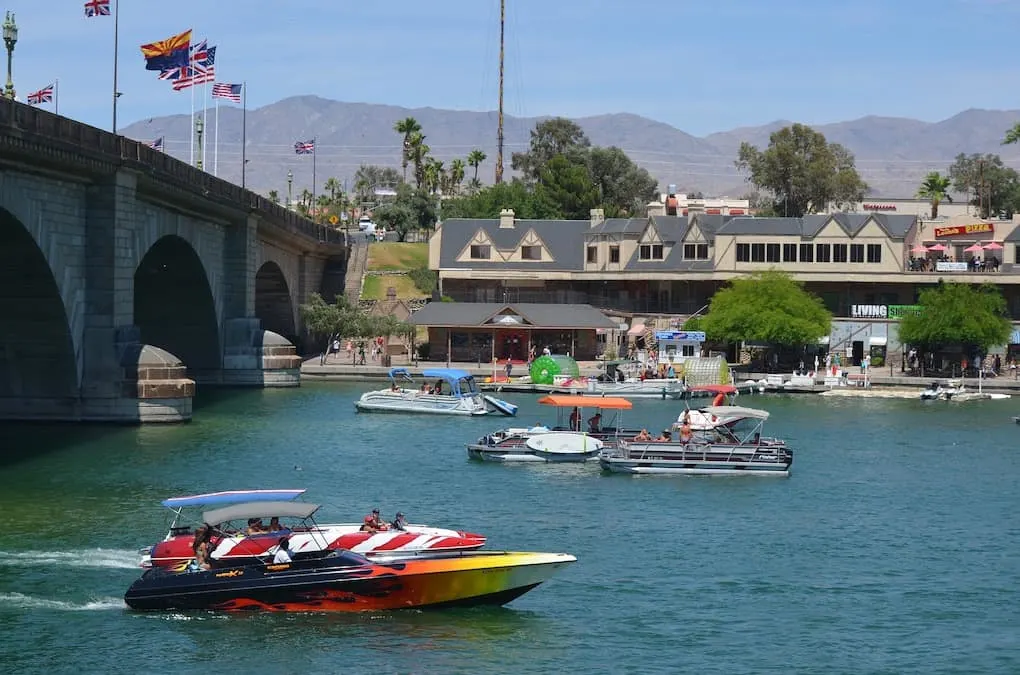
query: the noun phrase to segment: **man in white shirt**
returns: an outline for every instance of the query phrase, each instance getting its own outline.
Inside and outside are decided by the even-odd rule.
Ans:
[[[273,559],[273,564],[289,563],[293,561],[289,553],[289,543],[288,539],[284,537],[279,540],[278,547]]]

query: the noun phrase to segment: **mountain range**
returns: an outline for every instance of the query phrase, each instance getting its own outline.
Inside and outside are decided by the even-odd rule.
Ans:
[[[316,140],[315,174],[319,192],[328,176],[350,181],[361,163],[400,167],[401,138],[393,129],[395,121],[413,116],[421,125],[434,155],[445,162],[479,148],[488,155],[478,174],[482,182],[491,182],[495,164],[497,113],[343,102],[301,95],[245,112],[232,104],[208,109],[203,135],[205,169],[240,184],[242,120],[246,119],[247,170],[245,177],[248,188],[263,192],[273,189],[286,196],[288,170],[293,173],[293,194],[312,187],[313,157],[293,153],[295,141]],[[970,109],[934,124],[914,119],[871,116],[844,122],[812,126],[832,142],[842,143],[855,154],[858,170],[871,187],[870,197],[913,197],[924,174],[932,170],[946,171],[957,153],[998,153],[1009,166],[1020,167],[1020,146],[1001,146],[1005,131],[1020,119],[1020,111]],[[741,141],[765,148],[772,132],[792,123],[784,120],[696,137],[664,123],[624,112],[575,119],[596,146],[619,146],[663,185],[676,184],[681,192],[702,191],[707,196],[740,196],[749,192],[749,185],[734,164]],[[120,131],[126,136],[147,142],[163,137],[167,153],[187,161],[191,160],[191,115],[172,115],[137,122]],[[527,118],[505,117],[505,166],[509,176],[511,152],[527,149],[530,130],[545,117]]]

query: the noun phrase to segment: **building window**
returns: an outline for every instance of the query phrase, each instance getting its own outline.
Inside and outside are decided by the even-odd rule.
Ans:
[[[846,263],[848,259],[847,252],[847,244],[835,244],[831,246],[833,250],[832,255],[832,262],[837,263]]]
[[[765,262],[765,244],[751,244],[751,262]]]
[[[736,246],[736,262],[750,262],[750,245],[745,243],[738,243]],[[1020,246],[1018,246],[1018,251],[1020,251]]]
[[[587,246],[587,263],[597,263],[597,246]]]
[[[850,247],[850,263],[863,263],[865,258],[864,259],[865,248],[863,244],[852,244]]]
[[[708,260],[708,244],[684,244],[684,259],[691,260]]]
[[[486,260],[490,259],[490,254],[491,252],[490,245],[471,245],[470,250],[470,258],[476,260]]]
[[[620,261],[620,246],[611,246],[609,249],[609,259],[610,263],[618,264]]]
[[[521,258],[524,260],[542,260],[542,246],[533,245],[529,246],[521,246]]]
[[[814,252],[814,247],[811,243],[799,245],[799,252],[800,262],[813,262],[814,258],[813,254]]]
[[[657,260],[663,260],[663,245],[659,244],[654,244],[656,245],[652,245],[652,259]]]
[[[766,244],[766,258],[767,262],[780,262],[780,248],[781,248],[779,244]]]
[[[783,262],[797,262],[797,244],[783,244]]]
[[[696,252],[696,258],[700,260],[709,260],[709,244],[698,244]]]
[[[816,261],[822,263],[827,263],[831,261],[830,252],[831,244],[816,244]]]
[[[867,263],[881,263],[882,259],[882,246],[879,244],[867,244]]]
[[[651,259],[651,246],[646,244],[644,245],[640,245],[639,250],[639,260],[647,260]]]

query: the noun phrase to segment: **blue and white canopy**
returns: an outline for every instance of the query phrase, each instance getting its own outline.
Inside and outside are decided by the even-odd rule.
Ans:
[[[287,501],[295,499],[304,493],[306,489],[281,489],[279,490],[247,490],[227,491],[172,498],[163,501],[162,505],[168,508],[175,509],[197,506],[220,505],[267,501]]]

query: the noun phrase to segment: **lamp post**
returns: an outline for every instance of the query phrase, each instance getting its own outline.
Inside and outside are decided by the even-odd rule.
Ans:
[[[12,78],[12,57],[14,48],[17,41],[18,31],[14,15],[8,11],[4,22],[2,26],[3,38],[6,47],[7,55],[7,78],[4,90],[4,96],[9,99],[15,99],[15,91]]]
[[[288,194],[287,207],[289,210],[292,206],[292,192],[293,174],[291,170],[288,170],[287,175]]]
[[[203,170],[202,155],[202,135],[204,127],[204,122],[202,117],[196,117],[195,122],[195,130],[197,142],[196,165],[199,170]]]

